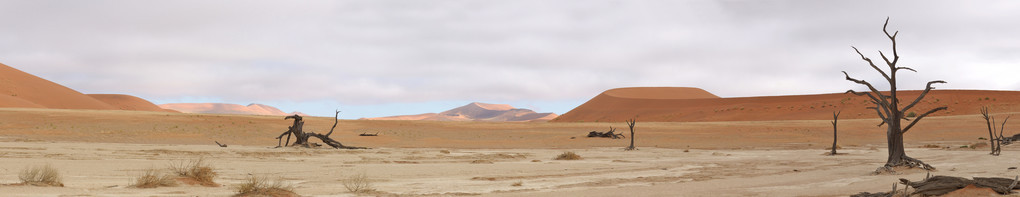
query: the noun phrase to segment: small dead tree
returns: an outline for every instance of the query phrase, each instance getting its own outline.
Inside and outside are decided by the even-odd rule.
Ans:
[[[308,139],[311,137],[319,138],[322,142],[336,149],[368,149],[364,147],[359,147],[345,146],[341,143],[329,137],[333,132],[338,123],[338,116],[341,111],[337,110],[334,124],[330,131],[324,135],[322,134],[311,132],[304,132],[303,129],[304,122],[302,117],[296,114],[294,115],[285,117],[285,119],[294,119],[293,125],[289,127],[288,131],[287,131],[274,138],[282,141],[283,135],[287,135],[287,144],[280,146],[279,141],[277,147],[289,146],[290,136],[293,135],[295,139],[293,146],[300,146],[308,148],[315,144],[309,142]]]
[[[871,91],[865,92],[857,92],[853,90],[848,90],[847,93],[851,93],[859,96],[868,96],[876,107],[869,107],[869,109],[874,109],[882,120],[879,126],[886,125],[887,129],[888,156],[886,164],[882,167],[876,170],[876,172],[884,172],[893,171],[892,167],[902,166],[913,167],[918,167],[928,170],[934,170],[935,168],[917,159],[911,158],[905,154],[903,136],[907,132],[919,121],[929,115],[941,110],[946,110],[948,107],[940,107],[932,109],[922,114],[911,121],[904,116],[904,112],[909,111],[925,97],[933,87],[932,85],[938,83],[946,83],[945,81],[939,80],[928,82],[926,87],[918,97],[901,109],[897,89],[897,72],[901,70],[917,71],[908,67],[901,67],[897,66],[899,58],[896,46],[896,37],[898,31],[890,35],[886,29],[889,20],[888,17],[883,27],[883,31],[888,39],[892,42],[892,59],[888,58],[883,52],[879,51],[879,53],[889,69],[889,73],[881,69],[869,58],[864,56],[856,47],[852,47],[860,57],[879,73],[880,73],[889,85],[890,89],[887,94],[880,91],[874,87],[871,83],[850,77],[844,70],[843,72],[846,80],[865,86]],[[901,124],[901,120],[906,120],[911,122],[905,127]]]
[[[841,111],[836,111],[838,112],[833,112],[833,121],[831,122],[833,126],[833,142],[831,150],[830,155],[837,155],[837,150],[836,152],[837,144],[837,128],[838,116],[840,115]]]
[[[1003,121],[997,131],[995,125],[996,123],[995,118],[989,115],[988,107],[981,107],[981,113],[986,121],[986,124],[988,128],[991,151],[990,155],[998,156],[1001,152],[1001,146],[1005,143],[1011,143],[1011,139],[1006,139],[1003,135],[1004,128],[1006,123],[1011,116],[1007,116]]]
[[[634,128],[636,123],[636,119],[632,118],[632,119],[626,121],[627,125],[629,126],[631,135],[630,140],[631,138],[630,146],[625,149],[626,150],[636,150],[636,148],[634,145],[635,132]]]

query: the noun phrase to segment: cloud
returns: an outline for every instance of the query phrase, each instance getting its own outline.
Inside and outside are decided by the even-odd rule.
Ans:
[[[891,16],[890,29],[899,31],[898,43],[903,64],[916,68],[920,73],[903,73],[902,86],[919,90],[927,80],[942,79],[951,82],[939,88],[1016,90],[1018,85],[1009,75],[1019,73],[1020,29],[1015,23],[1017,3],[1006,1],[959,2],[953,1],[764,1],[380,1],[307,1],[282,3],[273,1],[172,1],[160,2],[106,1],[6,1],[0,4],[0,61],[88,93],[129,93],[156,100],[180,100],[188,98],[212,98],[229,102],[334,102],[357,105],[384,105],[390,103],[422,103],[454,100],[505,101],[556,101],[586,99],[606,89],[630,86],[694,86],[728,97],[770,95],[832,93],[858,87],[841,79],[841,70],[870,81],[881,80],[848,46],[854,45],[876,60],[878,50],[889,51],[889,43],[880,32],[883,19]]]

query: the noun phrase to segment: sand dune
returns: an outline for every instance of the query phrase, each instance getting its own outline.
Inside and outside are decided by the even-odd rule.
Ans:
[[[286,113],[274,107],[266,105],[253,103],[246,106],[237,104],[219,103],[171,103],[167,104],[162,104],[157,106],[166,109],[174,110],[186,113],[226,114],[234,114],[259,115],[286,116],[292,114],[307,115],[299,112]]]
[[[72,89],[53,82],[24,72],[0,63],[0,91],[4,96],[17,98],[18,99],[6,98],[0,98],[4,103],[0,106],[11,107],[24,107],[31,108],[36,107],[60,109],[115,109],[114,107]]]
[[[820,120],[831,119],[832,113],[841,110],[841,118],[853,119],[877,117],[875,111],[865,108],[873,106],[866,97],[840,93],[830,94],[728,98],[716,98],[711,94],[695,88],[626,88],[609,90],[553,120],[553,122],[623,121],[635,117],[642,121],[747,121],[770,120]],[[948,90],[932,90],[925,99],[916,106],[912,112],[919,114],[936,107],[949,106],[949,110],[938,112],[932,116],[979,114],[980,106],[990,106],[994,112],[1020,112],[1020,91]],[[901,102],[910,102],[919,95],[920,91],[900,91]]]
[[[178,112],[174,110],[164,109],[146,100],[134,96],[118,94],[87,94],[91,97],[108,104],[119,110],[145,111],[166,112]]]
[[[553,113],[537,113],[532,110],[516,108],[512,106],[504,104],[491,104],[475,102],[467,105],[463,106],[439,113],[432,113],[372,118],[361,118],[365,120],[419,120],[442,121],[500,121],[517,122],[540,121],[548,121],[558,116]]]

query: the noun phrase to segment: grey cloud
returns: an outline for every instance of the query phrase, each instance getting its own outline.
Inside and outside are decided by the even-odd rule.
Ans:
[[[236,1],[177,1],[155,2],[113,1],[7,1],[0,8],[0,61],[90,93],[115,92],[167,99],[177,97],[211,97],[240,102],[260,100],[314,101],[327,100],[365,104],[454,100],[556,100],[588,98],[605,89],[628,86],[696,86],[723,96],[742,96],[841,92],[857,86],[842,80],[841,70],[875,82],[878,76],[851,51],[850,44],[877,59],[877,50],[887,51],[889,46],[879,29],[886,16],[893,17],[889,29],[900,30],[900,50],[905,62],[922,72],[905,74],[904,86],[919,89],[926,80],[943,79],[951,82],[945,88],[982,89],[1017,89],[1017,82],[1005,76],[1018,71],[1020,27],[1015,26],[1017,4],[1009,1],[958,2],[952,1],[461,1],[318,1],[314,2]]]

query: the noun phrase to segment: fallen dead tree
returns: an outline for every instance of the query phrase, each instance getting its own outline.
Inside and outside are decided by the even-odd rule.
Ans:
[[[969,186],[980,188],[988,188],[999,194],[1012,194],[1014,189],[1018,189],[1017,185],[1020,175],[1013,179],[994,177],[975,177],[971,179],[949,176],[933,176],[928,177],[921,181],[913,182],[906,179],[900,179],[900,183],[914,189],[914,191],[909,193],[910,196],[941,196]],[[906,187],[903,192],[897,191],[894,184],[893,191],[889,192],[884,192],[874,193],[864,192],[851,196],[858,197],[901,196],[906,191]]]
[[[606,132],[591,131],[587,136],[588,138],[595,137],[607,138],[616,139],[624,138],[626,137],[622,134],[618,134],[614,133],[616,128],[610,127],[610,130]]]
[[[295,140],[292,146],[299,146],[309,148],[313,146],[322,146],[315,143],[311,143],[307,140],[311,137],[315,137],[319,139],[324,143],[336,149],[368,149],[364,147],[360,147],[346,146],[339,142],[329,137],[333,132],[338,123],[338,116],[341,111],[336,111],[335,123],[328,133],[322,134],[311,132],[304,132],[303,129],[304,122],[302,117],[296,114],[294,115],[285,117],[285,119],[294,119],[293,125],[289,127],[288,131],[287,131],[274,138],[279,140],[277,148],[282,147],[289,146],[291,136],[295,136]],[[281,146],[280,143],[283,143],[283,137],[287,135],[286,143]]]

